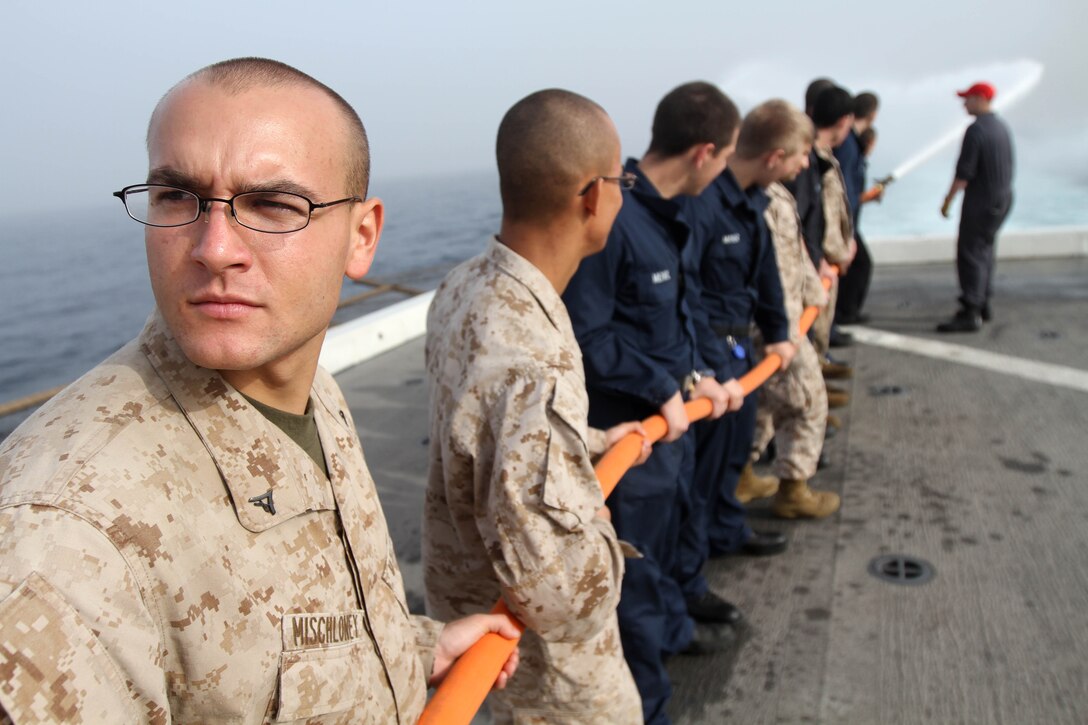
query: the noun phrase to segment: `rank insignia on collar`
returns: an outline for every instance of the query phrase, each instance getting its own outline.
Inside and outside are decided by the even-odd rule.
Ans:
[[[270,489],[263,494],[248,499],[248,502],[263,509],[268,513],[273,515],[277,514],[273,500],[273,490]]]

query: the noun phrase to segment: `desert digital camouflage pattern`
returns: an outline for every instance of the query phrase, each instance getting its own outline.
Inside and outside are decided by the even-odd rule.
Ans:
[[[443,619],[487,611],[501,597],[528,628],[520,643],[520,667],[505,690],[490,695],[496,722],[537,723],[642,723],[639,695],[622,655],[616,613],[624,558],[611,525],[595,515],[604,502],[591,465],[591,454],[603,450],[604,432],[587,429],[588,404],[582,359],[565,306],[552,285],[536,267],[494,239],[485,253],[453,269],[438,289],[428,317],[426,351],[431,390],[430,470],[424,521],[424,569],[429,613]]]
[[[829,150],[817,147],[816,152],[821,158],[830,163],[831,167],[824,172],[821,179],[821,197],[826,224],[823,245],[824,254],[832,264],[839,264],[849,256],[849,246],[853,236],[853,230],[845,183],[839,162]]]
[[[821,200],[825,218],[825,232],[822,244],[824,254],[830,264],[841,264],[848,258],[850,241],[854,238],[848,199],[840,164],[831,151],[816,146],[816,153],[831,165],[823,174],[821,180]],[[829,339],[836,305],[838,286],[837,281],[830,289],[828,303],[812,326],[813,340],[818,354],[826,354],[830,348]]]
[[[422,708],[438,623],[409,617],[390,539],[348,408],[331,376],[319,370],[310,399],[331,477],[330,481],[300,447],[246,403],[217,373],[190,364],[156,316],[140,336],[45,405],[3,443],[0,456],[0,703],[16,722],[339,723],[415,723]]]
[[[784,295],[785,308],[789,319],[790,341],[798,346],[797,353],[788,369],[771,377],[762,389],[752,450],[762,452],[772,437],[776,438],[776,454],[773,471],[778,478],[807,480],[815,474],[826,428],[827,394],[818,356],[811,342],[799,332],[800,317],[806,306],[827,304],[827,295],[805,247],[795,201],[783,184],[774,183],[767,190],[770,201],[765,216],[772,237]],[[757,349],[757,357],[762,357],[762,347]]]

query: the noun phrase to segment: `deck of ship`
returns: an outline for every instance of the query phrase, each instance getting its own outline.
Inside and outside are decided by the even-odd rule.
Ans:
[[[842,511],[826,521],[790,523],[769,519],[759,503],[751,507],[754,526],[788,530],[792,541],[786,554],[763,559],[733,558],[711,561],[706,570],[712,588],[742,607],[747,616],[742,644],[734,653],[670,661],[676,691],[670,709],[675,723],[770,722],[880,723],[1088,722],[1088,488],[1088,258],[1000,262],[994,320],[977,335],[937,336],[932,325],[952,311],[955,283],[950,264],[878,268],[869,305],[873,320],[859,334],[875,340],[875,329],[898,333],[906,338],[854,346],[841,352],[856,368],[851,405],[841,412],[846,426],[828,445],[833,465],[819,474],[815,485],[842,493]],[[413,609],[420,610],[420,512],[427,465],[427,394],[420,339],[337,375],[353,410],[398,551]],[[900,553],[931,562],[937,575],[916,587],[886,583],[867,573],[871,558]],[[925,342],[934,340],[955,346],[933,349]]]

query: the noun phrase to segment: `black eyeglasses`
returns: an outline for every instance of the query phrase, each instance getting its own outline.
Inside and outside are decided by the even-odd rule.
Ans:
[[[349,202],[364,201],[358,195],[323,203],[316,203],[296,193],[273,191],[256,191],[240,193],[228,199],[201,196],[182,188],[157,184],[140,184],[128,186],[112,194],[122,201],[130,218],[143,224],[155,227],[180,227],[194,222],[208,210],[211,202],[221,202],[229,205],[233,217],[241,225],[259,232],[281,234],[299,231],[308,225],[314,210]]]
[[[624,189],[632,189],[637,181],[636,175],[632,173],[625,173],[620,176],[598,176],[594,177],[579,191],[578,196],[582,196],[586,194],[598,180],[616,182]]]

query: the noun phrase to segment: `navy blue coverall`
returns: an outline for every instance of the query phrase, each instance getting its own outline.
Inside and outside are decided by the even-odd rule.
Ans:
[[[867,165],[857,133],[852,129],[845,141],[833,151],[842,171],[847,199],[850,208],[857,247],[857,253],[847,271],[839,281],[836,308],[836,321],[851,322],[856,320],[866,299],[872,276],[872,265],[871,256],[859,229],[859,222],[861,207],[861,197],[865,190]]]
[[[769,199],[762,189],[754,186],[742,191],[731,169],[727,169],[697,198],[686,198],[682,205],[693,231],[692,239],[700,261],[701,314],[708,319],[700,326],[712,332],[699,347],[705,359],[716,371],[719,382],[741,377],[752,368],[751,324],[754,318],[767,344],[788,341],[789,333],[776,257],[764,216]],[[696,426],[696,450],[695,505],[705,511],[704,547],[713,555],[736,552],[752,533],[745,520],[745,509],[734,497],[741,472],[748,460],[754,435],[757,393],[751,393],[739,411]]]
[[[638,177],[635,187],[627,193],[604,250],[584,260],[563,295],[583,357],[589,397],[589,425],[603,429],[628,420],[640,420],[654,414],[678,391],[685,376],[706,366],[697,348],[693,305],[698,303],[698,289],[689,282],[695,262],[691,256],[690,231],[675,201],[664,199],[631,158],[624,168]],[[646,723],[668,723],[664,707],[672,691],[663,659],[685,648],[691,641],[694,623],[687,614],[683,591],[707,589],[701,575],[681,583],[677,565],[678,536],[690,506],[689,496],[694,473],[694,439],[690,432],[671,444],[657,444],[647,462],[628,471],[607,501],[618,536],[638,548],[644,558],[627,560],[618,614],[623,650],[639,690]]]
[[[822,176],[832,166],[813,150],[809,156],[809,166],[801,171],[795,179],[783,184],[795,198],[799,216],[801,220],[803,237],[811,260],[818,270],[823,256],[823,241],[826,230],[826,221],[823,210],[822,197]]]

